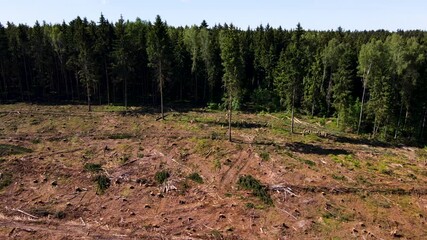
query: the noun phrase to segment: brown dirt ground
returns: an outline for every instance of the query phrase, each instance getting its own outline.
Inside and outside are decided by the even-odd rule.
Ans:
[[[169,113],[165,121],[156,121],[156,116],[138,108],[126,113],[112,111],[102,106],[95,107],[95,113],[86,113],[84,106],[45,106],[16,104],[12,105],[0,105],[0,146],[25,147],[33,152],[0,151],[0,183],[9,177],[11,181],[0,190],[0,238],[21,239],[394,239],[427,239],[427,157],[427,150],[410,147],[397,147],[358,139],[354,136],[344,137],[338,133],[301,120],[301,128],[321,129],[330,133],[326,138],[313,134],[291,136],[287,131],[287,119],[277,115],[260,115],[240,113],[235,116],[237,127],[233,129],[234,142],[226,142],[225,113],[199,110]],[[268,188],[274,205],[267,205],[247,191],[240,189],[236,183],[241,175],[252,175]],[[104,194],[98,194],[93,178],[100,173],[111,179],[111,184]],[[156,183],[155,172],[168,169],[170,176],[165,184]],[[83,169],[86,163],[100,163],[103,169],[97,173]],[[187,178],[194,171],[203,177],[203,183],[197,183]],[[278,185],[288,188],[289,192],[270,189]]]

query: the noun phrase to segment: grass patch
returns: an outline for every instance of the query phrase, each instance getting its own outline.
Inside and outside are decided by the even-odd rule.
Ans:
[[[106,175],[97,175],[94,179],[94,181],[96,185],[96,194],[101,195],[110,187],[111,181]]]
[[[32,210],[31,209],[31,214],[38,217],[49,217],[47,216],[52,215],[51,211],[45,208],[37,208]]]
[[[220,133],[216,132],[211,132],[210,137],[211,140],[218,140],[222,139],[222,135]]]
[[[311,166],[315,166],[316,164],[316,163],[310,160],[303,159],[303,163],[305,163],[307,165]]]
[[[299,161],[311,167],[317,166],[316,165],[316,163],[310,160],[304,159],[293,154],[292,152],[288,151],[284,150],[286,151],[283,151],[284,155],[285,155],[291,158]]]
[[[238,182],[237,181],[238,186],[246,190],[251,190],[253,195],[257,197],[263,202],[268,205],[273,205],[273,202],[270,195],[269,194],[266,187],[263,185],[256,179],[250,175],[242,175],[244,176],[240,176]]]
[[[216,170],[220,170],[221,168],[221,161],[219,159],[215,159],[213,162],[214,169]]]
[[[260,158],[263,160],[261,161],[266,161],[270,160],[270,154],[266,151],[264,151],[260,153]]]
[[[130,157],[130,156],[126,154],[121,157],[120,158],[120,163],[123,164],[127,163],[129,161]]]
[[[356,179],[357,183],[368,186],[371,186],[372,184],[365,176],[359,175],[355,177],[357,178]]]
[[[22,154],[26,153],[30,153],[33,151],[30,149],[18,146],[6,144],[0,144],[0,157],[12,155]]]
[[[161,170],[163,171],[159,171],[155,173],[155,180],[160,184],[164,183],[170,176],[170,173],[166,170]]]
[[[333,174],[332,177],[333,179],[343,181],[346,179],[344,175],[339,175]]]
[[[206,154],[211,147],[210,139],[194,139],[194,141],[196,144],[195,148],[194,149],[196,153],[205,154]]]
[[[133,135],[128,133],[113,133],[115,134],[111,134],[107,137],[110,139],[116,140],[119,139],[129,139],[133,137]]]
[[[254,203],[250,202],[249,202],[245,204],[245,207],[248,209],[255,209],[255,207],[256,207]]]
[[[6,187],[10,185],[11,183],[12,185],[12,174],[8,173],[2,173],[4,174],[0,174],[0,190],[1,190]]]
[[[59,211],[54,214],[54,218],[60,219],[64,219],[66,217],[66,213],[62,211]]]
[[[126,108],[124,106],[108,105],[106,106],[102,109],[101,110],[101,111],[114,112],[119,112],[126,111]]]
[[[86,163],[84,166],[84,170],[85,170],[89,172],[97,172],[102,171],[102,165],[97,163]]]
[[[192,173],[187,177],[191,180],[197,183],[198,183],[202,184],[203,182],[203,178],[196,172]]]
[[[345,155],[339,154],[341,155],[330,155],[331,160],[339,164],[344,167],[348,168],[349,170],[360,169],[361,167],[360,161],[357,158],[356,160],[352,154]]]
[[[378,165],[378,171],[383,174],[387,175],[391,175],[393,174],[393,170],[391,170],[385,162],[380,162]]]

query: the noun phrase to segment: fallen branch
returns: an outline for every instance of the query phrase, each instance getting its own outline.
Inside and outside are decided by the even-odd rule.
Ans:
[[[11,208],[10,210],[19,212],[32,218],[37,219],[38,219],[38,217],[24,211],[16,208]],[[6,209],[8,209],[7,206]]]
[[[284,192],[290,194],[290,195],[296,197],[300,197],[294,193],[290,187],[286,187],[281,185],[274,185],[270,187],[271,190],[280,192]]]
[[[165,114],[166,115],[158,117],[157,116],[156,121],[163,120],[165,119],[163,118],[165,118],[169,115]]]
[[[278,210],[280,210],[287,214],[296,220],[298,220],[296,217],[287,211],[283,209],[278,208],[280,209]]]
[[[137,161],[139,159],[136,159],[125,163],[120,166],[120,168],[133,163]]]
[[[86,226],[86,224],[82,217],[80,217],[80,219],[83,225]]]

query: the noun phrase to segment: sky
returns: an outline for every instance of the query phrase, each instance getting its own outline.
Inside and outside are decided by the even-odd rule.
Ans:
[[[8,21],[16,24],[23,23],[33,26],[36,20],[40,22],[55,23],[69,22],[79,16],[98,22],[101,12],[109,21],[116,22],[122,14],[124,19],[134,20],[138,17],[143,20],[154,21],[156,15],[160,15],[171,26],[199,25],[205,19],[210,26],[217,24],[230,23],[243,29],[269,24],[274,27],[281,26],[286,29],[293,29],[299,22],[304,29],[319,30],[336,30],[339,26],[346,30],[374,30],[383,29],[393,31],[400,30],[427,30],[427,0],[422,0],[0,0],[0,21],[4,26]]]

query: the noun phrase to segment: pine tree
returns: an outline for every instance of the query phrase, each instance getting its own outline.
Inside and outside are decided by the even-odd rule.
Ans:
[[[294,118],[295,108],[301,97],[303,89],[303,79],[305,75],[305,71],[304,67],[305,63],[304,49],[304,45],[302,37],[305,32],[299,23],[292,35],[292,43],[287,46],[286,50],[282,50],[276,70],[275,84],[275,88],[281,98],[281,102],[287,109],[291,111],[291,127],[290,132],[294,134]]]
[[[232,111],[233,107],[237,107],[239,104],[239,98],[241,95],[241,86],[243,67],[243,60],[241,55],[241,51],[239,41],[238,30],[231,25],[228,29],[221,30],[219,39],[220,43],[222,64],[224,68],[223,82],[226,92],[227,103],[228,113],[228,140],[232,141],[231,127],[232,115]]]
[[[155,72],[160,93],[161,105],[161,118],[164,119],[163,95],[165,82],[169,77],[171,53],[171,48],[170,40],[169,36],[167,32],[167,23],[162,21],[159,15],[157,15],[154,25],[152,25],[148,35],[148,40],[147,51],[149,60],[149,64]]]

